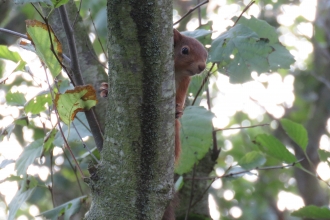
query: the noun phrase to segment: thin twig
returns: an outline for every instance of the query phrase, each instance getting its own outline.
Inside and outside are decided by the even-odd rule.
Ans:
[[[22,34],[14,31],[3,28],[0,28],[0,32],[9,33],[7,34],[15,35],[22,38],[29,40],[27,36],[27,35]]]
[[[23,34],[10,30],[4,28],[0,28],[0,32],[6,33],[16,36],[23,38],[30,41],[30,39],[26,36],[28,35]],[[65,62],[67,62],[69,65],[71,62],[71,61],[69,57],[65,54],[62,54]]]
[[[214,133],[214,126],[212,122],[212,137],[213,145],[211,157],[212,161],[216,161],[221,151],[221,148],[218,148],[217,135],[215,131]],[[211,101],[209,88],[207,85],[206,89],[206,93],[207,103],[209,111],[212,111]]]
[[[87,130],[92,133],[88,125],[83,122],[77,115],[75,118],[76,119],[85,127],[86,131]]]
[[[201,85],[195,96],[194,101],[193,99],[192,105],[194,105],[197,99],[197,98],[201,92],[204,87],[204,86],[208,80],[211,74],[211,72],[215,64],[216,63],[213,63],[210,69],[207,74],[203,80]],[[212,73],[213,75],[213,72]]]
[[[82,178],[85,178],[81,169],[68,143],[66,138],[65,137],[64,133],[60,124],[60,120],[58,111],[55,104],[53,107],[54,108],[57,121],[57,124],[62,137],[64,141],[65,148],[67,148],[73,159],[81,174]],[[46,77],[48,85],[50,90],[50,94],[52,99],[53,104],[55,99],[54,96],[54,95],[52,91],[52,87],[51,87],[49,79],[45,68]]]
[[[99,161],[91,151],[89,148],[84,142],[77,128],[74,123],[73,121],[72,124],[75,130],[79,137],[81,142],[82,142],[84,148],[87,149],[87,150],[89,153],[98,164],[99,162]]]
[[[92,50],[86,42],[85,45],[90,53],[93,59],[97,61],[103,68],[108,69],[108,67],[100,61],[93,51]]]
[[[0,78],[0,84],[5,83],[6,79],[7,81],[8,79],[10,76],[10,75],[14,73],[16,69],[20,64],[22,62],[18,61],[20,62],[17,62],[15,66],[13,66],[11,70],[7,71],[10,73],[6,74],[3,78]]]
[[[292,167],[304,160],[306,158],[302,158],[290,164],[278,166],[259,167],[258,167],[251,169],[242,171],[231,173],[229,173],[225,172],[225,174],[221,176],[215,177],[195,177],[194,179],[190,178],[184,178],[184,180],[214,180],[223,178],[234,177],[234,176],[244,174],[249,173],[253,170],[268,170],[279,169],[283,169],[288,167]]]
[[[185,217],[185,220],[188,220],[188,217],[190,210],[192,202],[194,195],[193,193],[194,189],[193,191],[194,187],[194,181],[196,169],[196,162],[194,165],[193,171],[192,175],[193,173],[191,185],[190,196],[189,202]]]
[[[78,185],[81,195],[85,195],[82,188],[80,181],[80,179],[78,177],[77,173],[77,169],[74,169],[74,172]]]
[[[54,180],[53,165],[53,148],[50,152],[50,172],[51,186],[48,186],[49,191],[50,189],[51,195],[53,206],[54,209],[56,207],[56,203],[55,202],[53,190],[54,184]]]
[[[199,198],[195,200],[195,202],[190,206],[193,207],[198,203],[198,202],[202,200],[202,199],[209,189],[213,183],[216,179],[213,179],[209,185],[203,192]]]
[[[61,147],[63,151],[63,153],[70,166],[73,171],[75,175],[76,180],[78,183],[80,187],[79,176],[78,178],[77,173],[76,169],[77,170],[73,165],[70,160],[68,156],[65,152],[65,149],[62,145]],[[81,187],[80,188],[81,194],[84,194]],[[84,177],[83,178],[84,180]]]
[[[199,198],[195,200],[195,202],[190,206],[193,207],[201,200],[202,200],[202,199],[209,189],[213,183],[216,179],[217,178],[213,178],[211,181],[211,182],[208,186],[203,192]],[[226,173],[230,170],[231,166],[229,166],[225,172]]]
[[[212,132],[214,132],[226,130],[240,129],[249,128],[259,127],[271,125],[268,123],[264,123],[266,124],[261,124],[249,126],[243,126],[231,128],[216,129]]]
[[[46,24],[48,31],[48,33],[50,41],[51,46],[51,50],[53,54],[56,58],[58,62],[65,71],[71,82],[74,87],[76,85],[72,78],[67,69],[61,61],[56,52],[55,53],[55,49],[51,35],[51,32],[55,32],[51,31],[50,25],[49,26],[48,19],[46,18],[44,18],[44,20]],[[70,67],[72,64],[72,62],[70,62]]]
[[[330,81],[326,78],[325,77],[316,75],[314,72],[309,73],[316,79],[320,82],[324,84],[329,90],[330,88]]]
[[[76,48],[75,37],[74,39],[73,31],[70,25],[68,16],[65,8],[63,4],[62,6],[61,6],[57,9],[59,10],[61,19],[68,43],[71,61],[71,68],[74,74],[74,78],[75,82],[73,82],[77,85],[83,85],[85,84],[83,79],[82,76],[79,64],[78,55]]]
[[[186,14],[173,24],[174,25],[178,24],[178,23],[186,17],[195,10],[205,4],[209,2],[209,0],[204,0],[206,1],[202,2],[194,7],[195,8],[190,9]]]
[[[31,4],[37,12],[42,19],[44,20],[45,17],[43,15],[36,7],[32,2]]]
[[[239,16],[232,27],[234,27],[238,22],[242,16],[255,2],[256,1],[251,1],[244,9]]]
[[[108,59],[108,58],[106,54],[105,50],[102,44],[99,36],[95,25],[94,22],[93,18],[91,14],[90,10],[89,8],[90,18],[95,31],[96,36],[103,52],[105,54],[107,61]]]
[[[60,13],[63,26],[66,33],[66,35],[68,42],[71,60],[71,67],[73,71],[75,80],[77,85],[84,85],[84,81],[80,70],[78,55],[76,48],[76,46],[73,29],[71,28],[66,10],[64,6],[65,5],[61,5],[58,9]],[[84,112],[88,121],[90,127],[98,150],[101,151],[103,146],[103,137],[101,128],[97,118],[94,111],[94,107],[89,110]]]
[[[198,7],[198,16],[199,26],[201,26],[201,9],[202,8]],[[199,5],[200,1],[200,0],[198,0],[197,2]]]
[[[74,155],[64,135],[62,128],[59,123],[60,121],[58,111],[55,105],[54,106],[54,108],[56,115],[58,123],[58,126],[61,133],[63,139],[65,143],[65,146],[68,150],[72,157],[75,162],[76,165],[79,170],[82,177],[82,178],[86,178],[85,177]],[[47,18],[43,17],[43,19],[45,22],[48,29],[48,32],[51,45],[51,50],[61,65],[66,71],[68,73],[66,69],[59,59],[56,53],[55,52],[53,42],[52,43],[51,30]],[[48,85],[49,83],[49,87],[51,90],[51,88],[47,74],[46,74]],[[69,74],[68,75],[70,78],[72,84],[75,85],[75,83],[71,78]],[[53,95],[51,91],[52,100],[54,104],[54,101],[55,100]],[[71,57],[71,65],[72,67],[74,61],[72,61],[72,56],[70,53]],[[65,6],[62,5],[60,8]],[[36,7],[35,9],[37,10]]]
[[[79,9],[78,7],[77,13],[74,20],[72,26],[72,28],[73,30],[76,23],[78,16],[79,16],[82,4],[82,0],[80,0]]]

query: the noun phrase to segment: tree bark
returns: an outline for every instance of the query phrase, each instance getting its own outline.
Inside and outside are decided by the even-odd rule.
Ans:
[[[198,179],[193,180],[194,177],[204,177],[209,176],[213,169],[216,163],[212,158],[214,152],[210,150],[206,156],[196,165],[192,172],[185,174],[183,178],[189,178],[189,180],[184,180],[185,184],[179,193],[179,205],[177,208],[176,213],[177,217],[181,217],[182,219],[186,216],[193,218],[192,216],[202,216],[208,218],[210,218],[208,201],[209,191],[208,189],[211,183],[210,181],[204,180],[199,180]]]
[[[173,48],[172,29],[172,1],[168,0],[152,1],[143,1],[139,0],[129,1],[109,0],[107,4],[108,26],[109,88],[104,145],[101,155],[101,161],[91,173],[91,177],[88,181],[92,192],[92,205],[85,219],[161,219],[166,206],[173,195],[174,138],[174,118],[175,114],[173,62],[172,53]]]
[[[318,98],[315,103],[311,103],[316,107],[314,107],[310,117],[306,124],[309,137],[309,142],[307,148],[307,153],[312,162],[314,167],[309,166],[308,161],[302,161],[302,165],[307,169],[314,173],[316,172],[315,169],[319,162],[320,162],[317,150],[319,149],[319,144],[321,136],[326,133],[326,124],[330,114],[330,110],[329,105],[330,101],[329,90],[325,82],[330,82],[330,77],[328,73],[330,66],[329,60],[330,56],[330,52],[329,47],[325,47],[321,45],[314,39],[312,40],[314,48],[314,73],[316,78],[322,77],[324,79],[316,84],[318,85],[314,87]],[[329,198],[324,192],[324,190],[321,186],[319,180],[305,172],[299,169],[295,169],[295,177],[297,180],[297,185],[300,193],[303,198],[306,205],[315,205],[320,206],[327,205]],[[315,22],[315,27],[319,30],[324,30],[324,38],[328,46],[330,42],[330,31],[329,27],[330,21],[330,12],[329,14],[330,5],[327,0],[319,0],[318,3]],[[300,148],[295,147],[295,150],[297,158],[303,157],[303,155]]]

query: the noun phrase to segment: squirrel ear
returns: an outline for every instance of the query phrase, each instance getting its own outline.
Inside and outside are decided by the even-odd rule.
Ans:
[[[181,36],[180,32],[175,29],[173,29],[173,33],[174,45],[178,42],[179,42],[182,36]]]

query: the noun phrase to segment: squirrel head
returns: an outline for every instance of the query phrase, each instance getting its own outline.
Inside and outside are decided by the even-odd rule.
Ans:
[[[206,50],[202,44],[197,40],[193,38],[183,35],[175,29],[173,29],[174,39],[174,58],[175,72],[176,78],[186,76],[192,76],[201,73],[206,67],[206,61],[208,54]]]

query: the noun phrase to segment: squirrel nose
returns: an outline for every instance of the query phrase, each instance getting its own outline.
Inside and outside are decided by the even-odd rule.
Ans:
[[[198,64],[198,68],[200,71],[201,73],[205,68],[206,67],[205,63],[200,63],[202,64]]]

